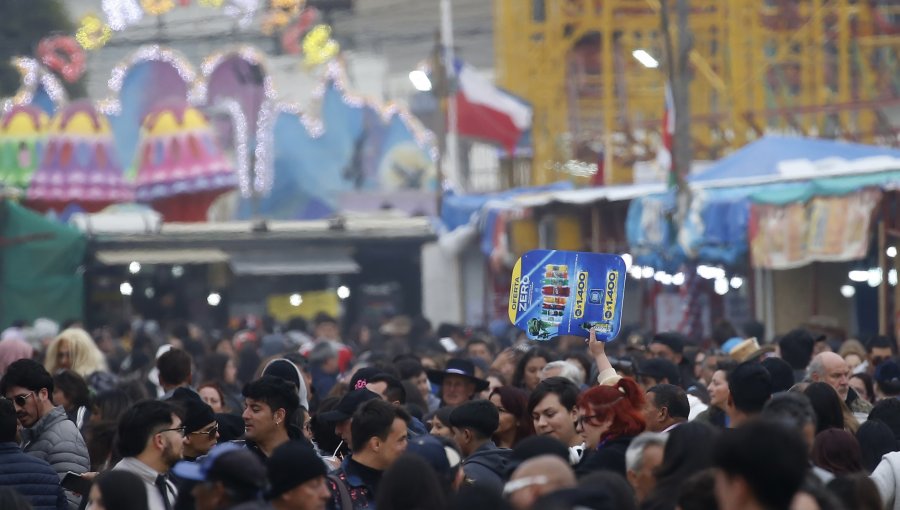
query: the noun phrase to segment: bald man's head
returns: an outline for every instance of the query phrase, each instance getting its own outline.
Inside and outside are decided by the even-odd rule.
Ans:
[[[556,455],[542,455],[523,462],[514,472],[505,489],[510,501],[516,510],[528,510],[538,498],[544,495],[561,489],[575,487],[576,479],[573,471],[569,465]]]
[[[809,366],[808,373],[808,378],[815,382],[824,382],[832,386],[838,393],[842,400],[846,400],[849,390],[849,379],[850,373],[849,366],[845,360],[837,354],[832,352],[823,352],[814,357]]]

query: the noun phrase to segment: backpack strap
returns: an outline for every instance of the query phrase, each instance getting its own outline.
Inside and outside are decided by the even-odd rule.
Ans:
[[[352,500],[347,486],[343,480],[339,476],[332,474],[328,474],[327,478],[334,483],[338,491],[341,510],[353,510],[353,505]]]

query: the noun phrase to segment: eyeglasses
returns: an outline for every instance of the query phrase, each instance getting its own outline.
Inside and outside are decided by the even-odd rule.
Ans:
[[[14,396],[11,400],[20,407],[25,407],[27,400],[35,394],[34,392],[26,393]]]
[[[585,422],[591,423],[589,421],[600,418],[600,416],[598,415],[583,415],[576,418],[576,425],[583,426]]]
[[[206,431],[197,431],[189,433],[192,435],[205,435],[211,440],[215,439],[216,435],[218,434],[219,428],[218,423],[210,429]]]
[[[182,437],[186,436],[186,428],[183,424],[182,426],[174,428],[163,429],[157,432],[157,433],[161,433],[169,431],[174,431],[179,432]]]
[[[548,476],[540,475],[535,475],[537,476],[525,477],[507,482],[503,488],[503,495],[508,496],[522,489],[536,485],[543,485],[549,482]]]

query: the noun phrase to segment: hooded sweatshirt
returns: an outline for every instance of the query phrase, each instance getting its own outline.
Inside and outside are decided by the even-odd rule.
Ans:
[[[871,478],[875,483],[881,496],[884,508],[892,510],[900,510],[900,452],[892,452],[883,456],[882,460],[871,474]]]
[[[266,365],[262,373],[264,375],[273,375],[285,379],[298,386],[298,395],[301,407],[309,411],[308,392],[303,375],[293,362],[284,358],[279,358],[271,361]],[[296,373],[296,379],[293,377]]]
[[[503,476],[508,470],[508,465],[512,450],[504,448],[499,448],[491,441],[487,441],[464,460],[462,466],[467,479],[471,480],[473,484],[482,486],[501,495],[503,488]]]

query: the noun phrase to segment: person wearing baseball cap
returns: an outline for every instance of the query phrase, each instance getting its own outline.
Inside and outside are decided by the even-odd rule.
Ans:
[[[173,473],[181,479],[197,482],[192,491],[198,510],[263,510],[265,506],[260,499],[261,491],[267,486],[267,473],[264,465],[252,452],[234,443],[226,443],[215,447],[198,462],[181,461],[174,466]]]
[[[337,406],[334,410],[322,413],[318,416],[322,421],[335,423],[334,430],[336,435],[340,437],[345,444],[352,445],[351,429],[352,416],[361,405],[369,400],[380,399],[379,395],[364,388],[351,391],[342,397]]]
[[[208,453],[216,444],[219,438],[217,418],[211,407],[200,399],[199,395],[187,388],[177,388],[169,400],[183,410],[184,419],[182,423],[185,428],[185,435],[183,456],[184,460],[192,461]]]
[[[270,484],[265,496],[274,510],[324,510],[331,495],[325,480],[327,473],[325,465],[313,449],[301,442],[290,441],[278,447],[267,461],[267,471]]]
[[[441,392],[442,406],[457,406],[473,398],[475,394],[486,390],[489,385],[488,381],[475,377],[475,365],[467,359],[450,359],[444,371],[432,370],[427,371],[428,377],[430,381],[441,386]]]
[[[447,438],[429,435],[425,435],[409,439],[406,452],[420,457],[426,461],[435,471],[447,498],[450,499],[463,484],[465,477],[462,467],[462,456],[453,441]]]

